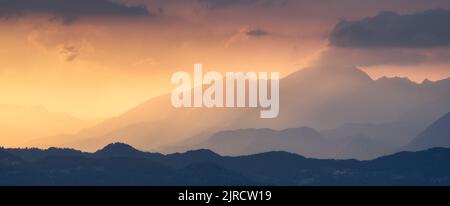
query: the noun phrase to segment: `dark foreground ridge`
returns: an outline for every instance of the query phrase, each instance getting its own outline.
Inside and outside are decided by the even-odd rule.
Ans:
[[[0,185],[147,185],[151,186],[170,185],[202,185],[213,186],[292,185],[450,185],[450,148],[436,148],[415,152],[402,152],[367,161],[349,160],[337,160],[313,159],[286,152],[269,152],[245,156],[229,157],[219,155],[209,150],[199,150],[165,155],[157,153],[142,152],[126,144],[120,143],[113,143],[94,153],[88,153],[70,149],[50,148],[46,150],[36,149],[0,149]]]

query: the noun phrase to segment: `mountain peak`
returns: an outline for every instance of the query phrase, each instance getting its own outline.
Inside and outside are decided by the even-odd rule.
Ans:
[[[380,82],[386,84],[398,84],[409,85],[413,85],[418,84],[412,81],[407,77],[401,77],[397,76],[391,77],[384,76],[376,80],[376,82]],[[426,81],[425,79],[424,82]]]
[[[426,85],[426,84],[430,84],[435,83],[427,78],[425,78],[421,83],[421,84]]]
[[[318,81],[325,82],[333,82],[338,85],[343,84],[347,84],[350,82],[354,85],[363,85],[374,80],[367,74],[367,73],[355,67],[334,67],[317,66],[313,67],[309,67],[301,69],[289,75],[283,79],[283,85],[288,88],[295,88],[299,87],[299,83],[310,85]]]
[[[196,150],[190,150],[183,153],[177,153],[169,154],[169,156],[182,156],[189,159],[210,159],[219,157],[221,156],[211,150],[207,149],[198,149]]]
[[[95,152],[96,155],[109,156],[128,156],[137,154],[142,152],[129,145],[124,143],[116,142],[117,143],[113,143],[109,144],[103,148]]]
[[[207,149],[199,149],[197,150],[190,150],[184,153],[186,155],[205,156],[218,156],[218,154],[217,154],[211,150]]]

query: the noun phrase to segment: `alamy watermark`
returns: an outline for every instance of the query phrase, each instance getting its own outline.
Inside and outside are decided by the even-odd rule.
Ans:
[[[202,68],[202,64],[194,64],[194,75],[193,82],[189,73],[182,71],[174,73],[171,78],[171,83],[179,86],[173,90],[171,97],[171,102],[173,106],[177,108],[184,107],[226,107],[230,108],[235,107],[246,107],[261,108],[260,115],[261,118],[274,118],[278,116],[279,110],[279,72],[270,72],[270,79],[267,72],[226,72],[224,77],[219,72],[211,71],[203,74]]]

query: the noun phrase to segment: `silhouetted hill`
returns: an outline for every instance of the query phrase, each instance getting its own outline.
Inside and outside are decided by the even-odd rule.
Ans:
[[[1,149],[9,153],[19,157],[24,160],[27,161],[34,161],[50,156],[84,156],[91,155],[78,150],[67,148],[59,148],[51,147],[45,150],[37,148],[13,148]]]
[[[122,157],[126,157],[147,158],[158,158],[162,156],[161,154],[157,153],[142,152],[127,144],[117,142],[117,143],[108,144],[108,145],[92,154],[94,155],[92,156],[99,158]]]
[[[94,155],[99,156],[107,157],[120,156],[139,156],[143,154],[143,152],[137,150],[131,146],[123,143],[111,143],[113,144],[109,144],[103,148],[95,152]]]
[[[411,142],[407,147],[408,149],[415,150],[419,150],[426,149],[434,147],[450,147],[450,112],[445,115],[436,121],[428,127],[414,139]]]
[[[125,144],[115,142],[98,151],[107,152],[99,158],[97,153],[87,153],[67,152],[42,155],[42,159],[26,160],[7,152],[11,151],[20,154],[19,149],[10,150],[4,149],[0,150],[0,185],[450,185],[450,149],[444,148],[437,148],[416,152],[402,152],[367,161],[314,159],[286,152],[268,152],[244,156],[231,157],[218,155],[208,150],[199,150],[167,155],[141,152]],[[51,153],[53,150],[38,150],[42,153]]]
[[[3,164],[7,165],[7,164],[15,162],[20,163],[24,161],[20,158],[7,152],[3,150],[0,150],[0,164],[2,164],[3,166]]]

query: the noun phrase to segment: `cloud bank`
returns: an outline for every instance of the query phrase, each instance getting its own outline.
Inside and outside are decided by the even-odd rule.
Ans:
[[[329,41],[332,46],[341,47],[366,48],[378,47],[391,48],[427,48],[445,46],[450,46],[450,10],[437,9],[427,11],[404,15],[393,12],[384,11],[375,16],[356,21],[350,21],[342,20],[335,26],[329,37]]]
[[[7,18],[17,17],[25,15],[44,14],[48,14],[52,16],[52,19],[60,19],[67,24],[72,23],[81,17],[92,16],[144,16],[150,14],[146,7],[140,6],[129,6],[119,3],[106,0],[0,0],[0,17]]]
[[[203,4],[209,8],[213,9],[228,8],[226,7],[238,6],[257,5],[267,7],[279,7],[283,6],[287,4],[288,0],[199,0],[199,2]]]

